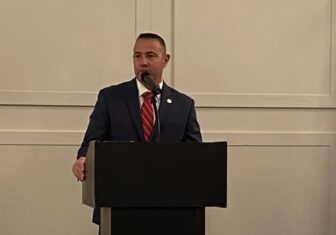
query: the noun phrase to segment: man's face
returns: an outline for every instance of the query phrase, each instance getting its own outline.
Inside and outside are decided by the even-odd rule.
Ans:
[[[137,78],[141,81],[140,76],[143,71],[147,71],[153,76],[153,80],[157,83],[160,83],[162,78],[162,73],[169,60],[169,55],[165,54],[161,45],[159,41],[155,39],[147,39],[139,38],[135,43],[133,51],[133,59],[134,71]]]

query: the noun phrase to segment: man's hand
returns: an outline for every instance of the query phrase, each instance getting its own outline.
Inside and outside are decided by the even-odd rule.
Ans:
[[[86,157],[82,157],[84,156],[80,157],[76,160],[74,164],[73,163],[72,171],[75,177],[77,177],[78,180],[83,181],[84,181],[85,177],[84,171],[85,169],[85,163]]]

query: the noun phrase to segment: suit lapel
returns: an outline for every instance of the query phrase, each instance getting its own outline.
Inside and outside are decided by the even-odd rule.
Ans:
[[[164,123],[169,115],[168,114],[168,113],[170,109],[170,105],[171,105],[173,100],[171,90],[170,92],[170,88],[171,87],[167,86],[164,82],[162,92],[160,99],[159,114],[161,124],[162,123]]]
[[[141,122],[141,118],[139,102],[139,98],[138,91],[135,78],[130,83],[129,94],[126,95],[126,100],[129,110],[135,126],[135,128],[139,137],[139,139],[143,141],[144,139],[143,135],[143,131]]]
[[[170,109],[169,105],[171,104],[172,98],[172,94],[169,87],[164,83],[163,82],[162,92],[160,98],[160,103],[158,113],[160,120],[160,126],[162,126],[162,123],[165,123],[167,119]],[[152,134],[150,138],[152,143],[153,141],[154,143],[156,136],[156,135],[155,131],[157,127],[158,123],[156,121],[154,126]]]
[[[143,133],[143,129],[141,121],[141,117],[139,101],[139,96],[135,78],[130,83],[129,92],[126,96],[126,101],[136,129],[138,135],[140,140],[144,141]],[[160,104],[158,112],[159,113],[160,121],[161,124],[166,122],[171,107],[169,106],[173,104],[173,99],[171,91],[169,86],[167,86],[164,82],[163,86],[162,93],[160,97]],[[155,136],[153,132],[151,138]]]

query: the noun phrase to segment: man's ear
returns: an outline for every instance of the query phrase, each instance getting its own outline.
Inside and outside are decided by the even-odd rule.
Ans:
[[[170,55],[168,54],[166,54],[164,58],[165,62],[165,64],[169,64],[168,63],[170,59]]]

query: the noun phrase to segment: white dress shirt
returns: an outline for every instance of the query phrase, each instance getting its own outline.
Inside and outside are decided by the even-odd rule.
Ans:
[[[151,90],[149,90],[137,79],[136,79],[138,91],[139,91],[139,102],[140,106],[139,106],[140,108],[143,102],[144,102],[144,98],[142,96],[145,92],[149,91]],[[160,98],[161,94],[158,94],[156,97],[156,104],[158,110],[159,108],[160,102]],[[160,89],[162,89],[163,85],[163,81],[161,81],[159,85]]]

